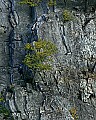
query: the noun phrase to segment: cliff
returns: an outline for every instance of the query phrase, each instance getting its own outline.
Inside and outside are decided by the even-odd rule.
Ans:
[[[64,23],[61,18],[62,9],[56,7],[55,12],[51,12],[51,7],[47,12],[46,2],[43,1],[43,3],[36,7],[37,21],[34,25],[32,22],[32,12],[31,8],[26,5],[19,5],[20,0],[0,0],[0,72],[0,105],[7,109],[8,109],[7,115],[2,112],[2,107],[0,107],[0,120],[12,120],[14,117],[14,120],[95,120],[96,118],[96,66],[96,17],[96,13],[84,14],[83,12],[72,10],[72,13],[75,18]],[[22,68],[22,62],[24,58],[25,54],[24,46],[28,42],[32,42],[37,39],[37,34],[39,38],[52,41],[56,45],[58,49],[58,53],[53,56],[52,69],[51,71],[36,72],[34,79],[35,83],[35,90],[33,85],[29,82],[25,81],[19,71],[20,67]],[[32,28],[35,28],[36,26],[37,33],[32,34]],[[27,71],[29,76],[31,76],[30,71]]]

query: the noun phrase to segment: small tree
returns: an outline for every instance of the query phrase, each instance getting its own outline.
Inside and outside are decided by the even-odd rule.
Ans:
[[[24,61],[25,65],[27,65],[30,69],[35,70],[40,70],[38,71],[47,70],[51,69],[51,65],[49,63],[50,60],[53,60],[49,57],[53,57],[51,56],[57,52],[57,48],[52,42],[40,39],[36,42],[35,41],[33,46],[29,43],[26,44],[25,48],[28,52],[28,53],[25,57]]]

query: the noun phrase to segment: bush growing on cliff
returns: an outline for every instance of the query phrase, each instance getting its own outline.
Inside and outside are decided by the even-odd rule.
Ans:
[[[49,0],[48,5],[48,6],[52,6],[56,5],[56,0]]]
[[[65,22],[73,20],[73,16],[71,12],[68,10],[64,10],[63,13],[63,21]]]
[[[34,42],[34,45],[32,45],[29,43],[26,44],[25,48],[28,52],[28,53],[25,57],[24,61],[25,65],[27,65],[30,69],[37,70],[41,70],[39,71],[43,70],[47,70],[51,69],[51,67],[49,63],[48,62],[53,59],[49,58],[53,56],[52,55],[56,53],[57,49],[57,48],[52,42],[40,39],[36,42]]]
[[[3,102],[4,100],[4,96],[3,98],[2,94],[0,94],[0,102]]]
[[[10,114],[10,111],[1,105],[0,106],[0,115],[3,115],[5,119],[9,118]],[[12,120],[14,120],[13,117]]]
[[[77,111],[75,107],[72,107],[69,111],[70,113],[74,119],[74,120],[78,120],[79,116],[77,115]]]
[[[38,5],[40,2],[41,1],[43,0],[23,0],[19,3],[22,4],[27,4],[34,7]]]

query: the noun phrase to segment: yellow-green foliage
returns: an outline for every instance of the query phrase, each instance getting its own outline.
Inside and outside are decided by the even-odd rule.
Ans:
[[[0,114],[2,114],[7,117],[9,117],[10,113],[11,112],[4,107],[0,105]]]
[[[77,111],[75,107],[73,107],[69,110],[71,114],[74,119],[74,120],[78,120],[78,118]]]
[[[0,102],[3,102],[4,100],[4,96],[3,98],[2,94],[0,94]]]
[[[34,7],[38,5],[40,1],[43,1],[41,0],[21,0],[20,4],[27,4]]]
[[[63,13],[63,18],[64,22],[73,20],[73,16],[71,12],[68,10],[64,10]]]
[[[50,57],[54,54],[56,53],[57,49],[56,47],[52,42],[40,39],[36,42],[35,42],[33,46],[31,44],[27,43],[25,47],[26,50],[30,52],[25,56],[24,62],[28,67],[32,69],[45,70],[49,70],[51,67],[48,62],[52,60]]]
[[[56,0],[49,0],[48,5],[51,6],[57,5],[56,4]]]

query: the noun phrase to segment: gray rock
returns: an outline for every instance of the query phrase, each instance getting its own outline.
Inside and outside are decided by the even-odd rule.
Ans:
[[[19,17],[16,12],[15,10],[14,12],[9,14],[9,20],[12,27],[15,28],[19,23]]]

